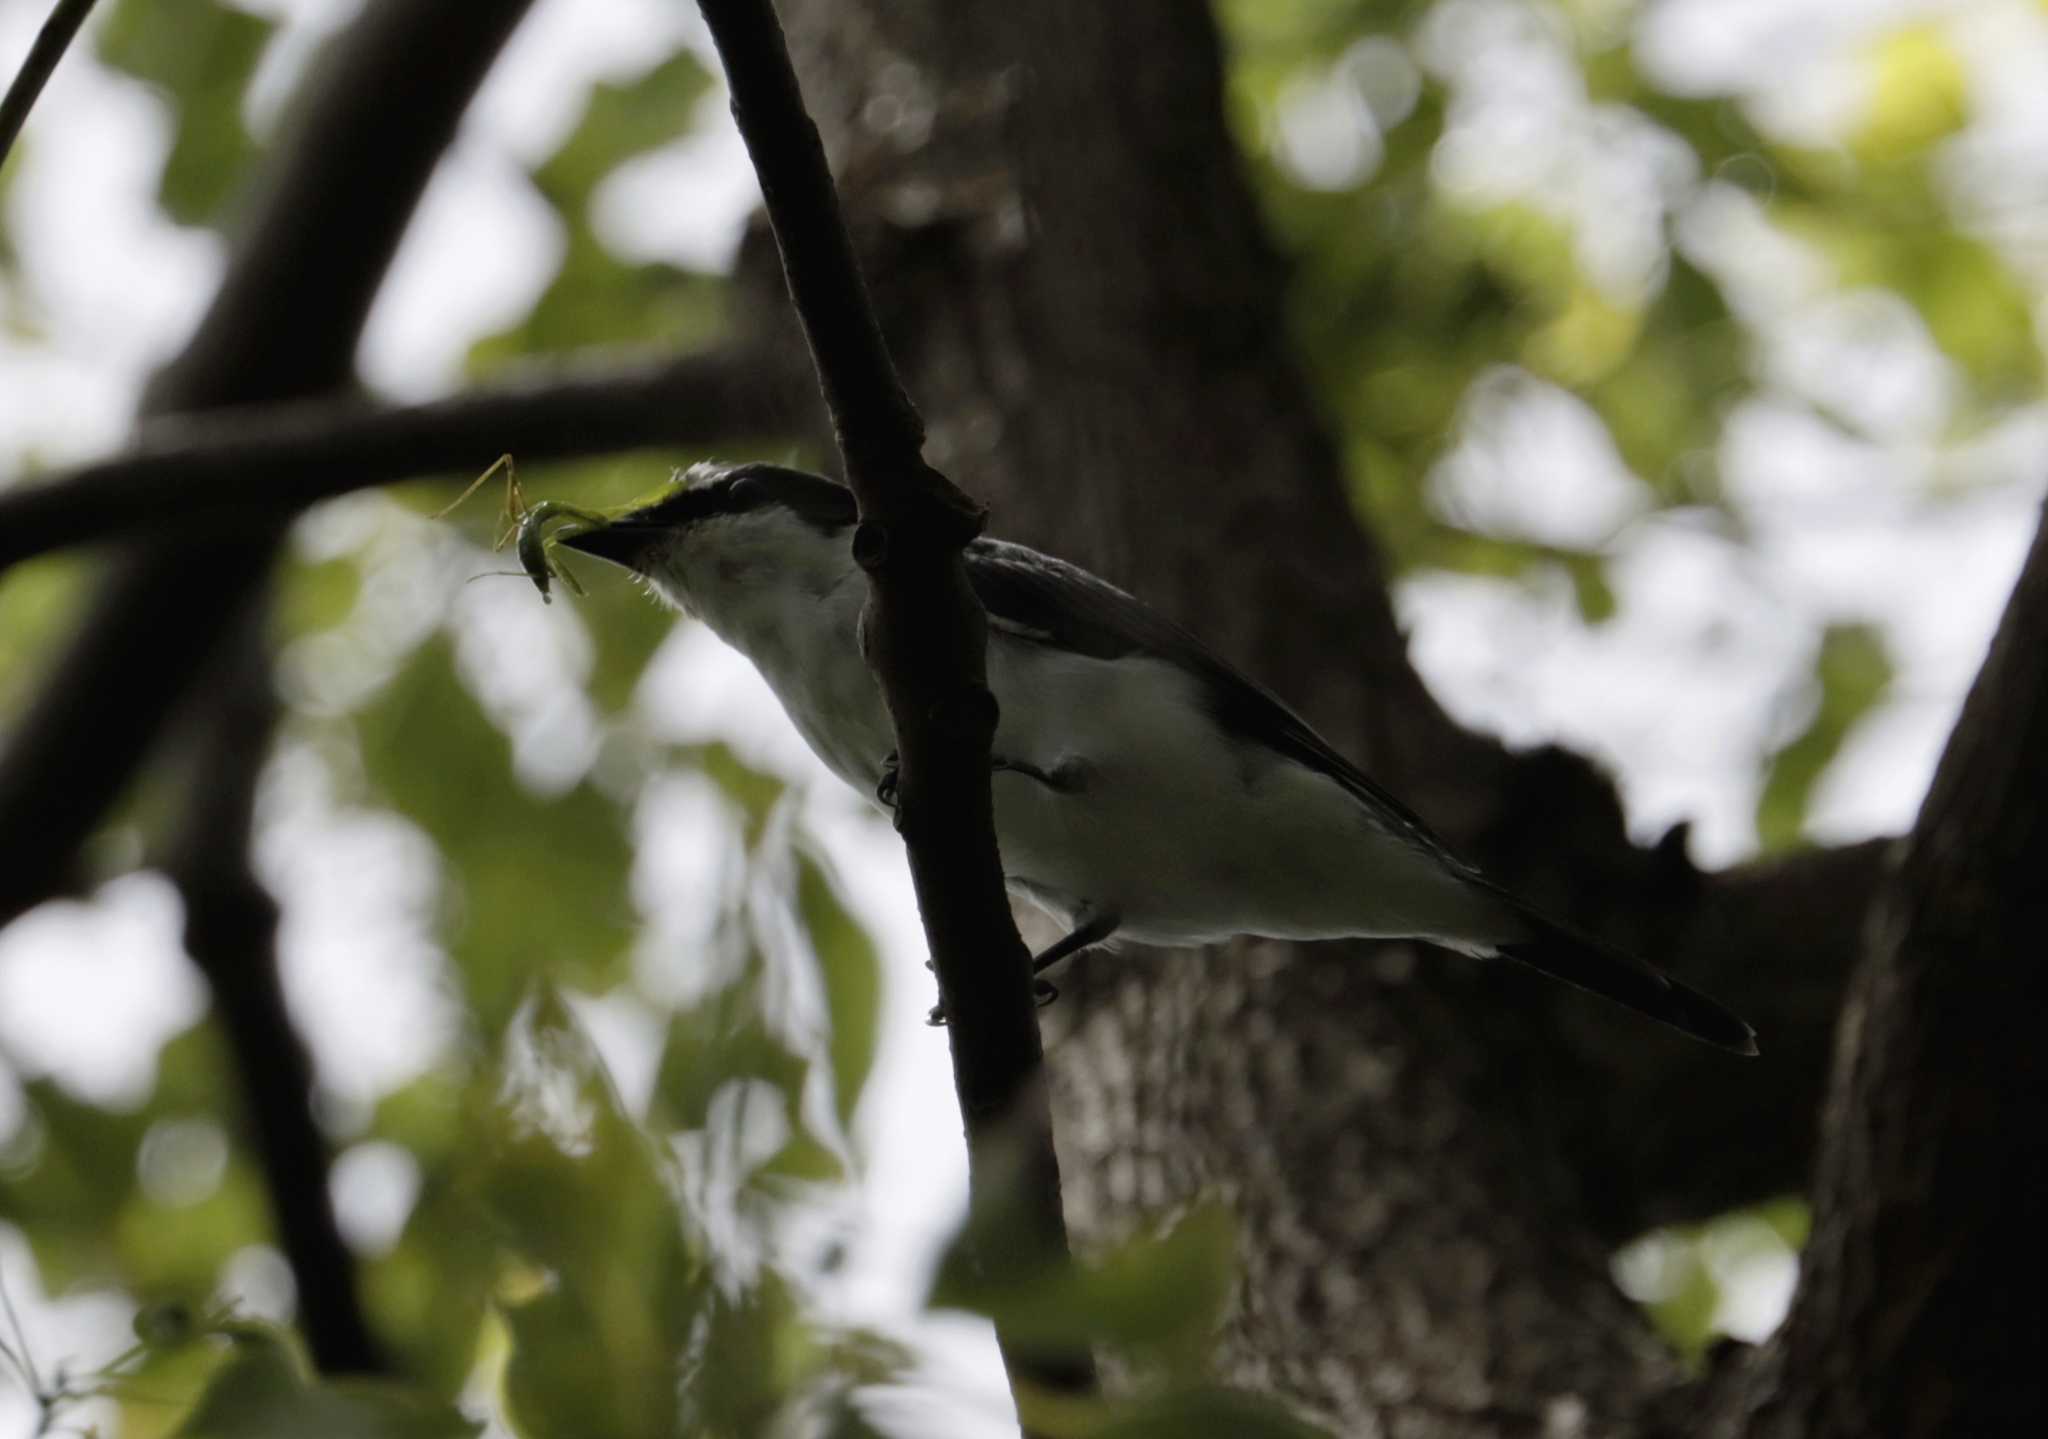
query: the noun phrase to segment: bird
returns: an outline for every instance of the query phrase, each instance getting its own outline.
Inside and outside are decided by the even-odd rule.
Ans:
[[[1006,886],[1056,918],[1065,934],[1033,958],[1034,976],[1086,949],[1130,943],[1182,948],[1248,935],[1294,941],[1368,937],[1418,939],[1475,958],[1513,960],[1732,1053],[1756,1054],[1755,1030],[1721,1004],[1649,965],[1545,915],[1456,856],[1411,810],[1342,755],[1293,710],[1163,614],[1082,568],[1019,544],[978,537],[963,552],[968,581],[988,616],[987,678],[998,705],[990,788]],[[754,664],[809,747],[832,773],[887,808],[893,801],[895,754],[892,724],[858,638],[868,584],[851,550],[858,506],[850,489],[822,476],[763,462],[694,464],[662,494],[603,520],[562,528],[554,542],[625,568],[665,603],[699,620]]]

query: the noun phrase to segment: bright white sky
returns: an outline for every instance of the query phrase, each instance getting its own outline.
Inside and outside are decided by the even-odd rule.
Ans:
[[[1905,828],[2018,566],[2048,469],[2048,411],[2035,410],[1962,450],[1943,445],[1956,379],[1909,309],[1880,295],[1847,295],[1732,188],[1693,192],[1665,145],[1588,107],[1549,27],[1516,0],[1451,0],[1419,48],[1458,95],[1440,163],[1444,184],[1485,195],[1530,188],[1581,224],[1583,265],[1617,295],[1648,282],[1667,223],[1698,262],[1727,279],[1777,389],[1732,417],[1721,456],[1749,544],[1684,519],[1643,519],[1648,497],[1578,400],[1506,371],[1472,395],[1465,441],[1430,478],[1433,502],[1479,530],[1610,549],[1619,617],[1589,629],[1564,584],[1425,574],[1397,595],[1418,665],[1459,718],[1522,745],[1555,738],[1600,756],[1621,778],[1632,830],[1647,837],[1688,818],[1702,863],[1727,864],[1751,852],[1760,757],[1804,722],[1809,661],[1825,623],[1856,618],[1881,627],[1899,669],[1894,700],[1862,726],[1816,795],[1811,831],[1832,841]],[[0,473],[82,457],[120,444],[143,376],[177,349],[221,267],[214,238],[166,225],[149,202],[167,131],[158,101],[79,54],[68,58],[31,123],[8,211],[24,284],[0,294],[0,361]],[[891,966],[884,1048],[858,1122],[870,1165],[838,1304],[848,1316],[908,1327],[933,1247],[956,1216],[965,1185],[944,1037],[920,1022],[932,995],[895,837],[811,759],[750,667],[698,630],[680,626],[650,669],[635,705],[648,729],[671,738],[717,737],[803,788],[799,823],[820,841]],[[381,390],[411,398],[448,390],[471,340],[518,317],[546,283],[562,238],[521,172],[568,132],[592,81],[635,74],[678,42],[705,48],[691,7],[668,0],[541,0],[464,127],[399,258],[362,349],[363,370]],[[286,905],[286,978],[341,1124],[428,1064],[450,1031],[432,920],[432,853],[402,819],[337,803],[322,759],[301,746],[281,753],[267,782],[259,860]],[[1835,135],[1858,114],[1857,43],[1908,14],[1941,18],[1970,62],[1978,115],[1956,169],[1967,202],[1971,154],[1999,154],[2005,233],[2048,295],[2048,93],[2013,77],[2048,74],[2048,16],[2023,0],[1675,0],[1643,9],[1637,41],[1648,65],[1673,88],[1741,93],[1783,133]],[[437,620],[456,636],[465,679],[514,740],[522,776],[542,786],[574,780],[595,755],[596,723],[574,691],[589,649],[572,604],[542,608],[526,586],[462,585],[490,560],[365,496],[310,516],[300,542],[313,555],[369,546],[371,581],[345,632],[282,658],[286,686],[301,704],[346,708]],[[156,1045],[198,1013],[203,992],[178,949],[176,898],[141,875],[110,884],[89,902],[46,906],[0,933],[0,1143],[20,1122],[17,1072],[48,1073],[99,1102],[137,1101],[149,1088]],[[621,252],[716,266],[728,260],[756,190],[717,98],[700,136],[631,165],[600,192],[601,231]],[[718,797],[682,780],[643,796],[635,889],[650,923],[638,990],[657,997],[684,983],[671,960],[692,948],[723,842]],[[1274,144],[1306,182],[1349,183],[1377,162],[1377,123],[1411,88],[1398,57],[1376,49],[1355,63],[1364,104],[1307,86],[1275,121]],[[976,1324],[916,1321],[929,1381],[883,1405],[901,1433],[1013,1434],[992,1346]],[[102,1296],[46,1301],[13,1233],[0,1226],[0,1266],[44,1357],[90,1360],[119,1348],[127,1310]],[[344,1226],[367,1250],[391,1242],[417,1181],[402,1153],[359,1144],[335,1176]],[[316,0],[247,0],[287,22],[249,106],[258,130],[271,124],[314,40],[355,8]],[[645,1094],[658,1035],[645,1002],[622,992],[581,1006],[626,1095]],[[148,1180],[171,1192],[211,1164],[212,1140],[197,1131],[168,1135]],[[290,1303],[273,1255],[248,1254],[230,1278],[255,1307]],[[0,69],[26,50],[45,0],[0,0]],[[1728,1317],[1749,1331],[1769,1327],[1787,1280],[1780,1272],[1757,1312]],[[0,1387],[0,1433],[13,1432],[26,1401]],[[1813,404],[1850,418],[1853,440],[1814,422]],[[1635,6],[1578,4],[1631,25]],[[1931,502],[1934,479],[1967,495]]]

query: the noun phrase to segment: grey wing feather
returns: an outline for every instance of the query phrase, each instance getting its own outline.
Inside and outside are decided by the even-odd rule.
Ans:
[[[1237,740],[1267,748],[1339,783],[1373,813],[1387,828],[1464,870],[1460,862],[1412,811],[1341,755],[1280,699],[1230,666],[1187,630],[1132,596],[1084,570],[1023,546],[995,540],[977,540],[967,548],[968,578],[996,628],[1015,637],[1101,659],[1144,653],[1194,672],[1204,689],[1213,719]]]

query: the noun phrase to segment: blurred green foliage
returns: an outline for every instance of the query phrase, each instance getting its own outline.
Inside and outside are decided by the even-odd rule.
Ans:
[[[634,698],[673,621],[631,586],[601,578],[559,614],[588,661],[560,683],[591,716],[598,752],[584,771],[538,787],[522,776],[510,723],[465,664],[454,592],[403,584],[407,564],[487,573],[499,506],[482,496],[438,526],[422,522],[450,493],[439,484],[398,490],[356,531],[286,564],[274,626],[285,647],[331,643],[365,669],[358,688],[296,702],[284,734],[320,758],[339,808],[401,815],[433,853],[431,941],[461,1024],[444,1053],[362,1113],[333,1116],[336,1142],[396,1145],[418,1167],[418,1193],[391,1243],[362,1253],[364,1302],[415,1387],[317,1384],[287,1334],[208,1307],[229,1263],[272,1237],[255,1159],[215,1028],[205,1020],[163,1046],[150,1094],[133,1108],[92,1103],[40,1077],[23,1084],[20,1120],[0,1142],[0,1218],[25,1235],[46,1290],[109,1286],[145,1304],[146,1343],[90,1385],[119,1400],[122,1435],[465,1434],[464,1396],[491,1395],[519,1435],[754,1436],[805,1416],[839,1439],[874,1433],[854,1394],[904,1377],[910,1359],[889,1339],[825,1321],[797,1235],[859,1175],[855,1114],[877,1057],[882,965],[801,827],[782,783],[726,746],[654,740]],[[1773,388],[1754,315],[1679,237],[1667,202],[1647,283],[1616,288],[1588,263],[1588,222],[1540,191],[1493,194],[1447,183],[1445,147],[1464,99],[1417,39],[1443,6],[1430,0],[1218,0],[1229,45],[1229,103],[1264,210],[1290,259],[1289,319],[1367,519],[1395,565],[1507,578],[1563,572],[1589,626],[1617,612],[1607,554],[1464,528],[1431,503],[1429,471],[1462,438],[1475,381],[1510,366],[1583,400],[1659,512],[1688,508],[1743,531],[1717,471],[1728,413]],[[1905,300],[1959,376],[1950,443],[1962,444],[2042,392],[2038,299],[1997,242],[1954,212],[1941,183],[1942,154],[1974,112],[1967,71],[1939,24],[1906,23],[1854,58],[1870,76],[1867,112],[1841,147],[1814,150],[1770,135],[1737,95],[1667,93],[1640,67],[1616,5],[1563,3],[1543,13],[1588,103],[1684,158],[1681,195],[1727,185],[1825,265],[1836,293],[1873,287]],[[1103,1439],[1207,1433],[1299,1437],[1302,1425],[1208,1383],[1204,1364],[1233,1285],[1235,1235],[1227,1212],[1208,1206],[1069,1269],[996,1250],[989,1216],[974,1216],[941,1263],[931,1302],[980,1312],[1048,1346],[1084,1338],[1124,1351],[1143,1384],[1116,1404],[1031,1397],[1042,1433]],[[589,345],[698,345],[723,328],[723,278],[615,253],[595,217],[606,182],[699,124],[711,78],[679,50],[589,91],[578,120],[529,178],[559,225],[561,256],[532,310],[470,349],[471,374]],[[219,0],[118,0],[97,30],[100,60],[162,98],[172,127],[156,194],[170,220],[219,228],[252,174],[247,87],[274,36],[274,22]],[[633,887],[638,795],[677,775],[717,793],[734,864],[681,998],[640,975],[654,928]],[[1821,635],[1796,730],[1766,757],[1757,826],[1766,847],[1796,843],[1818,781],[1894,678],[1881,634],[1847,617]],[[1640,1292],[1679,1349],[1697,1355],[1714,1333],[1732,1266],[1803,1239],[1803,1209],[1790,1204],[1656,1239]],[[0,587],[0,721],[13,716],[76,612],[93,562],[67,555],[15,567]],[[632,1006],[661,1038],[644,1104],[621,1098],[576,1014],[592,996]],[[1308,173],[1281,144],[1291,106],[1333,93],[1373,139],[1344,173]],[[600,461],[522,473],[527,494],[603,508],[657,485],[667,458]],[[10,266],[0,298],[9,325],[32,312]],[[196,1144],[219,1162],[158,1172]]]
[[[1628,1291],[1646,1304],[1659,1330],[1690,1364],[1703,1364],[1710,1346],[1725,1332],[1725,1299],[1732,1284],[1755,1280],[1742,1271],[1771,1266],[1790,1266],[1810,1233],[1810,1209],[1803,1198],[1787,1197],[1703,1223],[1655,1232],[1627,1248],[1616,1263]]]
[[[1813,789],[1858,722],[1881,702],[1890,687],[1893,670],[1880,636],[1866,625],[1832,625],[1823,635],[1816,666],[1811,719],[1769,759],[1758,807],[1758,829],[1765,845],[1782,846],[1796,841]]]
[[[503,1024],[531,976],[544,971],[602,991],[618,981],[634,918],[625,892],[632,854],[617,805],[585,781],[556,796],[539,796],[513,777],[510,742],[490,721],[457,677],[451,645],[437,637],[417,649],[355,721],[366,777],[377,795],[426,831],[452,872],[448,942],[479,1022],[489,1032]]]
[[[536,188],[560,219],[564,250],[555,276],[528,315],[511,328],[478,341],[469,355],[471,370],[479,375],[504,362],[539,352],[564,351],[592,344],[701,342],[715,333],[720,321],[721,282],[663,262],[630,262],[613,254],[599,238],[593,222],[593,204],[600,184],[626,162],[686,135],[711,79],[688,51],[679,51],[633,80],[594,88],[580,124],[531,176]]]
[[[247,175],[258,148],[243,122],[243,95],[275,27],[273,22],[217,0],[183,0],[172,6],[148,0],[120,0],[97,30],[99,55],[106,64],[150,86],[173,110],[173,137],[159,181],[158,198],[167,216],[184,225],[220,225],[236,188]]]
[[[1972,118],[1971,73],[1940,18],[1901,21],[1840,58],[1867,83],[1861,112],[1840,145],[1824,149],[1773,136],[1741,93],[1668,93],[1642,68],[1632,41],[1641,7],[1593,3],[1527,7],[1299,0],[1221,0],[1233,116],[1266,212],[1290,257],[1292,325],[1344,445],[1358,505],[1397,570],[1435,568],[1503,578],[1562,568],[1589,626],[1615,613],[1604,549],[1577,553],[1462,527],[1430,503],[1429,470],[1464,439],[1464,402],[1484,370],[1511,365],[1575,395],[1594,411],[1657,513],[1692,509],[1735,535],[1745,524],[1720,484],[1724,422],[1737,407],[1760,396],[1811,411],[1856,435],[1856,421],[1786,391],[1762,359],[1762,322],[1681,236],[1683,213],[1713,185],[1736,191],[1823,266],[1834,294],[1881,290],[1907,301],[1959,378],[1942,444],[1959,449],[2040,397],[2045,376],[2039,298],[2013,251],[1957,201],[1946,145]],[[1643,288],[1604,286],[1589,258],[1608,213],[1573,203],[1568,184],[1468,182],[1453,174],[1460,116],[1498,97],[1459,77],[1460,46],[1496,40],[1518,15],[1530,64],[1557,56],[1582,83],[1584,111],[1567,119],[1615,150],[1664,145],[1659,255]],[[1812,727],[1774,757],[1757,819],[1767,849],[1797,842],[1815,782],[1856,723],[1886,697],[1889,666],[1879,632],[1844,619],[1816,651],[1817,714]],[[1337,104],[1372,141],[1354,166],[1331,173],[1290,157],[1290,127]]]

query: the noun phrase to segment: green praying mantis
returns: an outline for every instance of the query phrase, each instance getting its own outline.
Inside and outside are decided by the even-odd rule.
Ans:
[[[596,511],[548,499],[528,507],[520,488],[512,454],[503,454],[433,518],[445,518],[502,471],[506,479],[504,527],[492,546],[497,552],[516,537],[516,552],[526,576],[532,580],[545,602],[552,603],[551,582],[557,575],[578,597],[586,593],[571,571],[553,553],[563,536],[603,527],[609,521]],[[564,519],[572,524],[549,531],[549,526]]]

